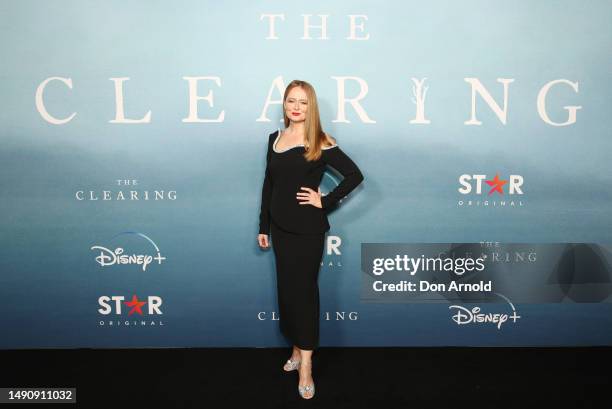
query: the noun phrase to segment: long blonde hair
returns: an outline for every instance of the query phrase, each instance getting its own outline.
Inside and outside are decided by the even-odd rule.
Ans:
[[[306,92],[308,105],[305,122],[305,138],[306,152],[304,155],[307,161],[311,161],[318,160],[321,155],[321,148],[328,139],[322,128],[320,118],[316,94],[312,85],[306,81],[298,80],[293,80],[288,85],[285,90],[283,98],[283,111],[285,128],[289,127],[290,121],[285,110],[284,104],[291,89],[295,87],[300,87]]]

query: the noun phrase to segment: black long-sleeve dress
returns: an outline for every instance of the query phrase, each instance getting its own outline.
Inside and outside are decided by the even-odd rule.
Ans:
[[[325,234],[330,228],[326,211],[359,185],[364,178],[359,168],[337,145],[322,148],[322,154],[318,161],[308,162],[303,156],[305,149],[303,143],[281,151],[274,149],[281,134],[280,129],[269,135],[266,168],[262,191],[259,232],[263,234],[271,234],[271,243],[274,250],[277,274],[277,290],[279,309],[279,323],[281,331],[292,343],[302,349],[312,350],[319,346],[319,303],[318,274],[323,253]],[[308,187],[316,191],[321,182],[326,165],[330,165],[341,173],[345,178],[328,194],[321,197],[322,208],[307,204],[301,204],[297,197],[297,192],[307,192],[300,187]]]

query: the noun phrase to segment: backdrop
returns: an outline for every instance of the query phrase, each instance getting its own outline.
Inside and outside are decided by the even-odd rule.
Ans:
[[[289,345],[278,330],[274,255],[257,247],[258,217],[268,135],[283,126],[281,101],[284,88],[293,79],[309,80],[317,92],[323,126],[361,169],[366,180],[329,215],[331,227],[320,272],[321,346],[510,345],[612,345],[612,312],[610,284],[611,205],[610,64],[611,38],[611,2],[538,1],[446,1],[314,1],[294,3],[283,1],[116,1],[0,2],[1,175],[0,348],[95,347],[268,347]],[[470,276],[473,288],[418,287],[416,296],[404,296],[389,287],[413,280],[448,284],[459,276],[456,253],[449,271],[384,274],[373,269],[376,259],[420,258],[456,252],[487,256],[481,278]],[[329,167],[320,189],[327,194],[342,178]]]

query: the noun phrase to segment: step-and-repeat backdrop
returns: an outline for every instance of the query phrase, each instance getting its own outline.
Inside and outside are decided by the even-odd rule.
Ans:
[[[257,247],[259,209],[268,135],[283,126],[281,100],[286,85],[295,78],[311,82],[317,91],[323,126],[362,170],[366,180],[329,213],[330,225],[320,272],[321,346],[468,346],[612,345],[612,199],[610,57],[612,37],[610,2],[538,1],[447,1],[227,1],[113,1],[3,2],[0,6],[1,177],[0,286],[0,348],[95,347],[264,347],[289,345],[278,329],[274,252]],[[328,167],[320,189],[325,194],[335,188],[343,176]]]

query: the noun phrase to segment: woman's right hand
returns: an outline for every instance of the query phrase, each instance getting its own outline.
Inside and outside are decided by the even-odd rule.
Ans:
[[[258,234],[258,243],[261,248],[268,248],[269,246],[269,242],[268,235],[266,234]]]

